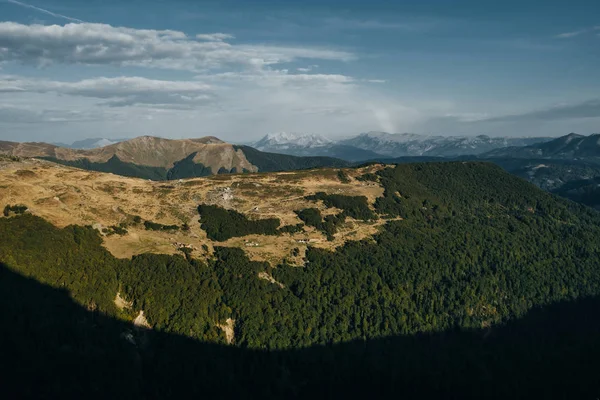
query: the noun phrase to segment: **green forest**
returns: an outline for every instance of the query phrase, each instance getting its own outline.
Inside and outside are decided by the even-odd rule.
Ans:
[[[217,241],[225,241],[233,237],[239,237],[253,234],[276,235],[280,224],[280,220],[276,218],[272,218],[259,220],[250,220],[244,215],[234,210],[228,210],[218,206],[202,204],[198,206],[201,226],[207,233],[208,238]]]
[[[319,209],[315,208],[308,208],[302,210],[296,211],[297,216],[308,226],[312,226],[321,231],[327,236],[328,240],[333,240],[334,236],[333,236],[337,231],[338,226],[344,223],[346,218],[344,212],[333,215],[328,215],[323,217]]]
[[[358,350],[367,365],[393,363],[384,353],[363,353],[367,343],[388,338],[416,338],[408,348],[420,348],[418,336],[446,335],[453,350],[445,348],[443,339],[436,343],[449,358],[440,373],[452,375],[453,368],[486,356],[484,350],[465,347],[465,343],[480,343],[477,334],[470,340],[456,334],[496,328],[510,336],[508,328],[538,309],[600,296],[600,215],[593,210],[549,194],[489,163],[460,163],[402,164],[376,173],[386,192],[375,204],[375,213],[364,206],[363,199],[318,194],[314,197],[356,219],[403,217],[388,222],[374,240],[350,242],[334,252],[309,247],[304,268],[249,261],[242,249],[215,247],[215,257],[207,263],[179,256],[144,254],[128,259],[116,259],[101,246],[101,237],[90,227],[71,226],[61,230],[30,214],[0,218],[0,261],[12,271],[54,288],[64,290],[82,307],[120,321],[130,321],[142,309],[156,334],[179,335],[202,343],[225,344],[225,335],[217,325],[229,318],[235,320],[234,348],[249,351],[285,352],[291,349],[332,348],[331,352],[319,351],[303,369],[285,357],[268,360],[278,379],[270,393],[309,389],[297,378],[310,376],[310,366],[338,363]],[[212,239],[219,241],[248,233],[278,234],[278,219],[253,221],[238,213],[202,204],[198,209],[203,227]],[[407,371],[429,365],[425,359],[415,365],[417,350],[406,352],[406,365],[395,362],[385,376],[419,378]],[[490,387],[500,386],[496,379],[510,377],[501,371],[515,367],[498,355],[497,375],[488,377]],[[318,212],[303,210],[298,213],[306,224],[315,226],[326,223]],[[119,311],[113,303],[117,292],[134,303],[131,309]],[[346,343],[364,343],[343,356],[334,352]],[[258,278],[259,272],[268,272],[283,287]],[[515,388],[509,382],[504,390],[526,390],[528,382],[520,380]],[[462,359],[457,354],[462,347],[474,360]],[[588,373],[600,371],[597,363],[589,366]],[[156,353],[160,362],[167,363],[165,353]],[[368,384],[369,376],[355,377]],[[285,375],[292,369],[299,375]],[[545,358],[542,352],[531,357]],[[470,363],[466,370],[477,371]]]

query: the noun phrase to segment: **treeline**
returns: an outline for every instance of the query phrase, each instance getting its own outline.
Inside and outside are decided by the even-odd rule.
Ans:
[[[126,223],[120,223],[119,225],[115,225],[103,228],[101,232],[108,236],[112,235],[117,234],[121,236],[126,235],[128,232]]]
[[[165,225],[158,223],[150,221],[144,221],[144,226],[146,230],[163,231],[177,231],[181,228],[180,227],[179,225]]]
[[[306,197],[307,200],[316,201],[321,200],[328,208],[333,207],[341,209],[344,211],[344,215],[359,220],[366,221],[378,219],[377,217],[369,207],[367,198],[363,196],[350,196],[335,194],[327,194],[323,192],[320,192]]]
[[[297,211],[296,212],[297,216],[308,226],[312,226],[321,231],[327,236],[328,240],[333,240],[339,226],[343,224],[346,218],[344,213],[340,213],[335,215],[327,215],[324,219],[319,209],[313,208],[309,208]]]
[[[278,235],[278,228],[280,224],[280,220],[276,218],[272,218],[259,220],[250,220],[244,215],[234,210],[228,210],[217,206],[204,204],[197,207],[200,217],[201,228],[206,231],[208,238],[217,241],[225,241],[231,238],[244,236],[252,234],[274,235]]]

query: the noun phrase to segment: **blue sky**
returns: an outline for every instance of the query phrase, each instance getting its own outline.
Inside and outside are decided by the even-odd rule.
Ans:
[[[234,1],[186,1],[40,0],[34,1],[0,0],[0,140],[71,141],[88,137],[129,137],[146,134],[175,138],[214,135],[230,141],[246,142],[277,131],[316,133],[332,137],[350,136],[369,130],[449,135],[555,136],[572,132],[587,134],[600,131],[600,2],[596,1],[353,1]]]

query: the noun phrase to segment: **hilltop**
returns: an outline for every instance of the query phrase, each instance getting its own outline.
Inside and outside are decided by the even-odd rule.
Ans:
[[[320,193],[353,196],[364,196],[370,206],[383,194],[383,188],[375,182],[360,182],[355,179],[365,173],[377,171],[382,166],[374,166],[353,170],[316,170],[259,174],[229,174],[181,181],[157,182],[71,168],[43,160],[25,159],[20,161],[0,162],[0,204],[27,204],[30,212],[47,220],[59,227],[70,225],[94,225],[100,230],[121,224],[127,224],[128,235],[104,235],[104,245],[117,257],[128,257],[146,252],[178,254],[180,245],[191,245],[193,256],[205,259],[210,256],[217,241],[209,239],[199,225],[197,206],[201,204],[213,205],[245,214],[253,220],[278,218],[277,228],[287,226],[292,227],[302,223],[295,211],[311,207],[321,209],[323,215],[334,214],[336,209],[327,207],[319,201],[307,201],[304,197]],[[299,231],[268,237],[253,234],[243,235],[220,242],[218,246],[241,247],[252,259],[269,261],[276,264],[287,258],[299,264],[308,245],[324,248],[335,248],[350,240],[360,240],[375,234],[383,223],[348,219],[328,241],[327,235],[313,227],[308,226]],[[190,225],[190,230],[149,230],[141,223],[133,223],[136,216],[142,220],[169,226]],[[291,254],[298,247],[299,254]],[[210,248],[203,251],[202,244]]]

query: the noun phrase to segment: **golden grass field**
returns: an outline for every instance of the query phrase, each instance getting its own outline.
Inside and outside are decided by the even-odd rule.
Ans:
[[[231,239],[225,242],[213,242],[207,238],[198,221],[197,204],[213,204],[238,211],[253,219],[276,217],[281,220],[282,226],[301,223],[293,211],[316,206],[326,215],[340,210],[328,209],[320,202],[307,201],[303,197],[318,192],[335,193],[354,196],[366,196],[371,205],[384,191],[377,183],[356,181],[354,177],[384,167],[375,165],[360,169],[345,169],[351,179],[350,183],[342,183],[337,176],[337,169],[329,169],[275,173],[256,173],[223,175],[175,181],[151,181],[77,169],[35,159],[12,160],[0,160],[0,207],[9,204],[25,204],[32,214],[39,216],[60,227],[72,224],[93,226],[100,229],[124,222],[130,224],[124,236],[114,235],[104,236],[104,245],[115,257],[126,258],[146,252],[173,254],[178,253],[175,242],[193,246],[192,256],[203,259],[209,258],[215,245],[242,248],[252,260],[268,261],[274,266],[285,258],[292,264],[301,265],[307,244],[297,242],[308,238],[310,246],[333,249],[350,240],[362,240],[377,233],[383,221],[365,222],[348,219],[332,241],[328,241],[322,233],[306,226],[306,232],[289,235],[272,236],[254,235]],[[189,223],[191,230],[171,233],[145,230],[143,224],[131,225],[132,218],[137,215],[143,219],[167,225]],[[292,251],[297,247],[301,254],[293,258]]]

